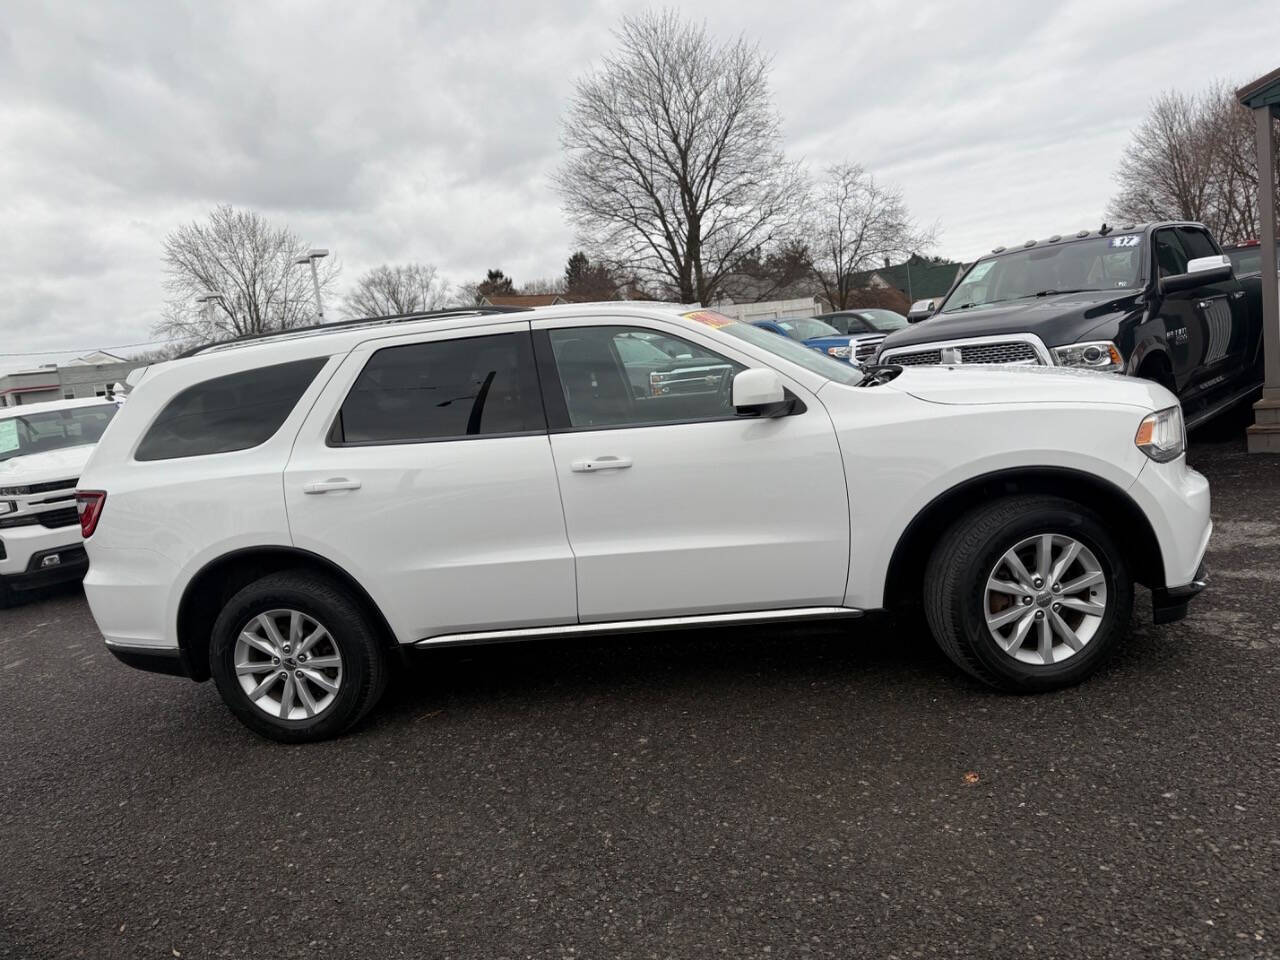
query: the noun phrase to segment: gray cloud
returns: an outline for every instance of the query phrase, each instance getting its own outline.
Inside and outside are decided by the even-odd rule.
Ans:
[[[499,265],[519,281],[558,274],[573,242],[547,181],[559,157],[558,120],[573,81],[607,52],[616,18],[641,4],[563,0],[554,4],[433,2],[255,2],[189,5],[158,0],[109,0],[75,5],[18,0],[0,22],[0,225],[0,352],[86,348],[148,340],[163,297],[160,247],[166,232],[222,201],[254,207],[341,255],[347,281],[382,261],[428,260],[457,282]],[[849,157],[902,186],[917,217],[942,225],[940,252],[964,258],[996,244],[1095,222],[1112,191],[1111,174],[1129,132],[1155,94],[1167,87],[1199,88],[1218,76],[1245,80],[1274,67],[1280,27],[1265,0],[1238,0],[1226,17],[1208,18],[1194,2],[1070,0],[1063,2],[788,3],[740,0],[707,4],[697,12],[719,36],[745,33],[774,55],[774,87],[792,152],[815,168]],[[0,370],[27,362],[0,356]]]

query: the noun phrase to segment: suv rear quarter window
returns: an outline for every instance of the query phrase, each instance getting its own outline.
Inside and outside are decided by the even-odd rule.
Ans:
[[[200,456],[250,449],[267,441],[277,432],[328,358],[320,357],[262,367],[211,379],[186,388],[170,399],[145,434],[135,453],[135,461],[151,461]]]

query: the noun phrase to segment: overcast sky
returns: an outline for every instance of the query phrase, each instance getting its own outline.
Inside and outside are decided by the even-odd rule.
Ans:
[[[6,0],[0,26],[0,357],[0,371],[57,358],[10,354],[109,347],[150,340],[164,296],[161,245],[166,232],[224,202],[255,208],[341,257],[344,286],[379,262],[431,261],[453,282],[478,279],[488,267],[501,267],[518,282],[558,275],[574,243],[547,178],[559,159],[558,122],[573,80],[609,49],[615,22],[646,4],[573,0],[520,3],[258,0],[243,3],[160,0]],[[744,32],[774,57],[773,86],[791,154],[814,168],[849,157],[902,187],[917,219],[941,226],[937,252],[963,260],[994,245],[1098,224],[1113,187],[1112,174],[1130,132],[1158,92],[1171,86],[1194,92],[1218,77],[1241,83],[1280,66],[1280,22],[1273,0],[1232,0],[1223,3],[1092,0],[915,3],[736,0],[680,7],[723,38]]]

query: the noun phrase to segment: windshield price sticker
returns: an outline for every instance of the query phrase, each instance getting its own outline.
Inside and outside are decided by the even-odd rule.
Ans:
[[[1113,248],[1126,248],[1135,247],[1139,245],[1141,241],[1141,235],[1136,234],[1112,237],[1109,242],[1109,246]]]
[[[994,259],[976,264],[965,278],[968,281],[977,281],[982,279],[994,266],[996,262]]]
[[[19,440],[16,420],[12,419],[0,420],[0,453],[6,453],[19,448]]]
[[[719,328],[727,326],[735,321],[731,318],[711,310],[702,310],[682,314],[685,318],[699,322],[715,328]]]

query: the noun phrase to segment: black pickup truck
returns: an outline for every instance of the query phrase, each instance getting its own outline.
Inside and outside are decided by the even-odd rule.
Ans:
[[[1261,281],[1257,275],[1237,277],[1230,262],[1204,225],[1187,222],[1166,222],[1086,231],[1026,243],[1015,248],[999,247],[974,262],[942,301],[918,304],[912,310],[913,325],[884,339],[874,362],[895,365],[997,363],[1068,366],[1145,377],[1167,386],[1181,400],[1187,425],[1191,428],[1252,395],[1262,383]]]

